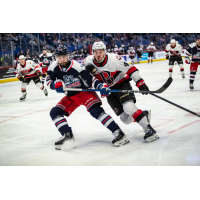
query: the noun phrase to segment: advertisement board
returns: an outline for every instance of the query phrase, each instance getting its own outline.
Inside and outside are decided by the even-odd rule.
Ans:
[[[15,72],[14,74],[15,70],[15,67],[9,66],[11,67],[0,67],[0,79],[10,78],[14,78],[15,76]]]

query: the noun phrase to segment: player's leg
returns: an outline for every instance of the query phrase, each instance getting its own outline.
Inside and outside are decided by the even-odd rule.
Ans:
[[[69,126],[67,121],[65,117],[63,116],[70,116],[71,114],[79,105],[75,104],[71,98],[66,96],[62,98],[56,106],[51,109],[50,114],[51,118],[55,125],[58,130],[63,137],[61,138],[56,142],[55,141],[55,146],[57,150],[74,147],[74,137],[72,132],[72,128]]]
[[[150,52],[148,52],[148,65],[151,59]]]
[[[189,84],[190,90],[193,90],[194,89],[194,85],[193,85],[195,78],[198,66],[198,63],[191,63],[190,66],[190,75]]]
[[[115,138],[114,139],[112,142],[115,146],[120,146],[125,144],[129,142],[125,135],[118,125],[115,122],[111,116],[105,112],[103,108],[101,106],[102,103],[98,96],[95,92],[85,92],[81,94],[81,104],[85,106],[91,115],[91,116],[100,121],[103,126],[111,131]]]
[[[21,85],[22,97],[20,97],[20,101],[25,101],[27,93],[26,90],[26,86],[30,83],[31,79],[29,78],[24,78],[24,80],[23,80]]]
[[[48,68],[49,67],[42,67],[42,82],[41,80],[42,84],[43,86],[46,78],[46,75]]]
[[[151,52],[151,65],[153,62],[153,52]]]
[[[170,57],[169,60],[169,77],[172,77],[173,70],[174,64],[174,59]]]
[[[182,74],[182,78],[185,78],[184,71],[183,62],[182,57],[179,57],[177,61],[178,64],[180,68],[180,70]]]
[[[124,95],[124,93],[116,93],[118,94],[118,98],[120,101],[123,107],[124,112],[130,116],[132,116],[132,120],[135,120],[143,129],[145,134],[144,138],[147,142],[151,142],[159,138],[156,134],[156,132],[151,126],[147,117],[147,112],[137,108],[135,104],[136,102],[136,101],[135,97],[128,93],[129,94]],[[120,88],[129,90],[132,89],[130,83],[126,83]],[[130,120],[130,119],[131,118],[127,119]]]
[[[43,91],[46,97],[47,95],[48,97],[48,93],[47,90],[41,82],[39,76],[36,76],[32,78],[32,79],[37,87]]]

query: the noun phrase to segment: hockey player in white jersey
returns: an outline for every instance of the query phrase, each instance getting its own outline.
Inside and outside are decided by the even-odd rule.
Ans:
[[[180,68],[180,70],[182,74],[182,78],[185,78],[184,72],[183,61],[181,56],[182,52],[182,46],[178,44],[177,45],[175,39],[173,39],[169,42],[171,43],[167,45],[165,49],[166,55],[166,59],[169,59],[169,77],[172,77],[173,67],[174,67],[174,63],[176,60]]]
[[[133,90],[129,82],[132,78],[136,82],[136,86],[141,90],[149,91],[149,89],[142,78],[140,76],[138,69],[132,65],[130,65],[126,62],[119,55],[111,54],[106,54],[106,45],[101,41],[99,42],[95,42],[92,47],[93,55],[87,57],[82,63],[86,70],[91,74],[98,80],[105,83],[110,89]],[[156,132],[151,126],[147,118],[147,111],[143,111],[135,106],[136,100],[134,95],[129,93],[112,93],[106,98],[109,104],[116,114],[118,116],[120,116],[121,121],[126,124],[129,124],[135,121],[143,128],[145,134],[144,138],[147,142],[151,142],[160,138],[156,134]]]
[[[135,52],[134,48],[132,47],[131,46],[129,51],[128,49],[128,53],[131,60],[131,64],[133,65],[136,63],[134,61],[136,53]]]
[[[43,51],[43,53],[39,55],[40,66],[42,67],[42,84],[44,85],[45,80],[47,71],[49,66],[53,60],[53,56],[52,58],[53,54],[52,53],[48,53],[46,48],[44,46]]]
[[[17,78],[21,81],[22,81],[21,89],[22,93],[22,98],[21,96],[20,101],[25,101],[27,93],[26,90],[26,86],[31,82],[29,81],[33,80],[36,86],[43,91],[46,96],[48,95],[48,93],[46,89],[44,87],[40,81],[39,76],[41,68],[40,65],[37,64],[31,60],[24,60],[27,58],[22,55],[20,56],[19,57],[19,62],[21,62],[17,64],[16,72],[15,70],[16,78]]]
[[[115,45],[114,52],[116,54],[120,53],[119,52],[119,49],[117,45]]]
[[[151,65],[153,62],[153,57],[155,50],[156,52],[156,47],[152,44],[154,43],[152,41],[151,44],[147,47],[148,55],[148,65],[151,60]]]

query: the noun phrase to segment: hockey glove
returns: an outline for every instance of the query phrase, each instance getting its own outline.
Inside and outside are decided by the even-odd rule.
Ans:
[[[140,91],[149,91],[149,89],[147,85],[145,83],[143,79],[138,80],[136,83],[137,88],[138,87]],[[141,93],[144,95],[145,94],[146,95],[149,93]]]
[[[63,86],[62,82],[60,80],[56,80],[54,83],[55,85],[55,89],[57,93],[64,93]]]
[[[167,54],[166,59],[169,59],[169,56]]]
[[[92,75],[94,75],[97,70],[93,65],[87,65],[85,68],[87,72],[88,72]]]
[[[24,79],[23,77],[19,75],[17,78],[21,81],[25,80]]]
[[[185,57],[185,62],[186,64],[190,64],[190,60],[189,57]]]
[[[111,89],[104,83],[102,83],[98,85],[97,88],[98,89],[100,90],[100,93],[102,97],[105,97],[110,95],[111,91]]]

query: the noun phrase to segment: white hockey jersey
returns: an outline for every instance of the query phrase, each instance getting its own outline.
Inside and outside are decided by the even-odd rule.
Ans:
[[[154,45],[150,45],[147,47],[147,51],[150,52],[155,52],[156,51],[156,47]]]
[[[130,56],[135,56],[135,54],[136,54],[134,49],[132,50],[128,50],[129,57]]]
[[[180,44],[176,44],[175,47],[172,47],[171,44],[168,44],[165,49],[166,54],[167,55],[165,56],[170,55],[170,57],[180,56],[182,52],[182,46]]]
[[[93,55],[88,56],[87,58],[82,61],[82,66],[93,65],[97,70],[94,75],[97,78],[95,79],[105,83],[110,87],[114,86],[114,85],[124,81],[133,78],[136,83],[140,78],[141,78],[136,67],[132,65],[130,65],[120,56],[115,54],[111,54],[107,53],[103,62],[100,64],[95,61]],[[93,83],[93,85],[95,81],[94,79]]]
[[[37,64],[31,60],[27,60],[26,62],[25,60],[25,64],[23,67],[19,62],[17,65],[16,72],[15,70],[16,78],[17,78],[21,76],[26,76],[26,78],[31,77],[37,76],[39,74],[37,74],[41,69],[40,65],[38,64]]]
[[[119,48],[114,48],[114,53],[117,54],[118,54],[119,50]]]

